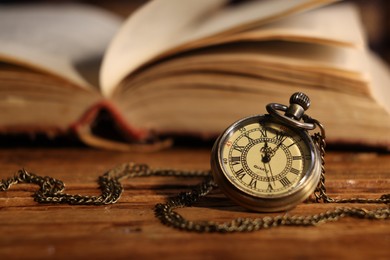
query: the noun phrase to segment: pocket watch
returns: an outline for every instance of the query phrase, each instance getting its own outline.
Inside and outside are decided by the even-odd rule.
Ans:
[[[214,180],[218,185],[225,195],[240,205],[251,210],[266,212],[272,212],[290,209],[306,199],[313,193],[319,182],[321,174],[321,159],[319,151],[308,132],[316,127],[317,120],[312,119],[303,113],[310,107],[310,97],[300,92],[292,94],[289,107],[276,103],[267,104],[266,108],[269,114],[249,116],[234,123],[221,134],[214,144],[211,155],[211,167]]]

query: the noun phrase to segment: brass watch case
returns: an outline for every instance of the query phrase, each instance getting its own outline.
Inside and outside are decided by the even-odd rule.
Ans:
[[[321,174],[321,163],[319,150],[306,130],[289,125],[273,118],[269,115],[256,115],[241,119],[230,126],[219,136],[214,145],[211,154],[211,166],[213,178],[225,195],[238,204],[248,209],[260,212],[274,212],[287,210],[292,208],[306,199],[313,193],[319,182]],[[310,151],[310,164],[306,171],[302,173],[302,177],[295,186],[286,193],[265,195],[261,194],[255,195],[244,192],[233,184],[228,178],[223,166],[222,150],[225,143],[234,132],[247,125],[260,122],[264,120],[285,126],[292,130],[300,136]]]

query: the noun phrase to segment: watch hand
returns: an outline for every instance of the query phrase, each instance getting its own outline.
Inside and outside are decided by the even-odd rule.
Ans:
[[[281,144],[281,141],[276,147],[271,150],[272,152],[272,157],[275,153],[279,148]]]
[[[271,159],[273,155],[272,152],[271,148],[269,147],[267,142],[265,140],[265,144],[260,150],[262,158],[263,159],[261,159],[263,163],[268,163]]]
[[[272,153],[271,158],[279,148],[284,141],[285,140],[287,139],[287,136],[284,136],[284,138],[282,138],[278,144],[277,144],[275,148],[271,149],[271,155]]]
[[[261,154],[262,152],[262,158],[264,154],[265,157],[267,153],[267,150],[269,150],[268,144],[265,140],[264,142],[265,144],[264,145],[260,150]]]
[[[275,186],[275,181],[271,167],[270,163],[268,161],[268,168],[272,178],[273,183]]]
[[[269,183],[270,181],[270,179],[268,174],[268,170],[266,169],[266,165],[263,161],[264,168],[265,174],[266,172],[266,177],[268,181]]]

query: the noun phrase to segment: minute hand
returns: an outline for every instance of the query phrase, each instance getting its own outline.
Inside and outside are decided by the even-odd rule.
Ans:
[[[270,182],[270,179],[267,172],[266,168],[266,164],[268,165],[269,172],[271,175],[271,179],[274,185],[275,185],[275,181],[273,173],[271,167],[270,163],[268,161],[268,163],[264,163],[264,167],[266,171],[268,182]]]
[[[287,136],[284,136],[276,146],[276,147],[272,149],[272,153],[271,151],[272,157],[275,153],[277,149],[278,150],[281,145],[284,141],[285,140],[287,139]]]

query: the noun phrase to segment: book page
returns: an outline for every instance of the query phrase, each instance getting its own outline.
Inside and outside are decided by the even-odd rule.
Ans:
[[[38,5],[0,5],[0,60],[21,65],[30,66],[66,79],[77,85],[84,87],[90,87],[97,83],[98,71],[103,53],[110,40],[119,27],[121,21],[118,17],[89,6],[72,4]]]
[[[264,106],[272,100],[277,103],[285,103],[293,92],[301,91],[309,95],[311,99],[315,101],[310,108],[310,117],[319,118],[326,128],[328,141],[339,144],[341,143],[372,145],[379,147],[390,147],[390,139],[388,135],[390,128],[389,114],[368,95],[355,95],[350,93],[284,81],[277,81],[259,77],[250,77],[237,73],[225,73],[209,71],[191,71],[187,73],[178,73],[165,76],[156,81],[144,83],[143,88],[132,88],[132,95],[138,98],[130,99],[124,95],[117,96],[117,107],[124,115],[127,122],[136,129],[152,129],[152,133],[171,134],[190,134],[205,137],[212,135],[216,136],[232,122],[240,118],[265,112]]]
[[[366,40],[363,31],[358,11],[353,4],[337,4],[316,9],[290,17],[289,17],[252,29],[243,32],[230,35],[226,37],[222,37],[214,43],[223,43],[235,41],[252,41],[279,40],[303,42],[324,44],[364,49]]]
[[[230,5],[228,0],[156,0],[149,3],[135,13],[128,19],[112,42],[104,58],[101,74],[101,80],[102,92],[106,95],[111,95],[115,87],[131,72],[160,55],[174,49],[183,51],[186,47],[178,48],[192,42],[217,35],[239,32],[250,29],[295,13],[329,3],[335,0],[278,0],[244,1],[240,4]]]
[[[152,66],[147,70],[127,78],[124,82],[119,95],[130,95],[134,88],[144,88],[147,83],[156,81],[169,75],[179,75],[194,72],[216,72],[230,74],[237,74],[270,80],[281,81],[330,89],[355,95],[371,95],[368,85],[369,77],[365,51],[360,49],[296,42],[270,41],[254,42],[234,43],[211,47],[192,51],[178,57],[166,60]]]
[[[372,85],[372,94],[379,104],[384,107],[390,115],[390,70],[388,65],[383,62],[380,58],[370,51],[368,54],[368,59],[370,67],[370,74]]]

